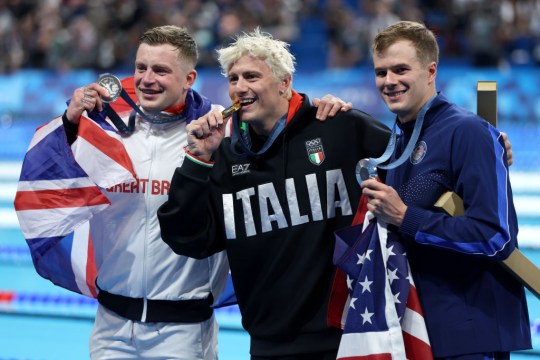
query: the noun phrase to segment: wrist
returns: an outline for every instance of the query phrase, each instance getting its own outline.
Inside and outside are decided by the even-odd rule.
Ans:
[[[185,146],[184,149],[187,158],[192,161],[206,167],[212,167],[214,163],[211,159],[211,155],[195,153],[191,151],[189,146]]]

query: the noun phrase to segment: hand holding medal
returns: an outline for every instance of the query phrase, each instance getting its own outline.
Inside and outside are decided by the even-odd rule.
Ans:
[[[107,103],[116,101],[120,96],[123,88],[121,83],[119,79],[115,76],[111,74],[105,73],[98,78],[97,83],[104,88],[108,90],[110,96],[108,97],[101,96],[101,100]]]

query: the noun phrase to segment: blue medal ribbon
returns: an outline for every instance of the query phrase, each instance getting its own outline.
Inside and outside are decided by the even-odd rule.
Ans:
[[[437,94],[434,94],[421,108],[417,116],[416,122],[410,139],[405,149],[399,158],[393,162],[386,165],[380,165],[388,160],[394,152],[397,141],[397,124],[398,120],[394,123],[389,142],[384,152],[380,157],[376,158],[363,159],[359,161],[356,171],[357,179],[360,184],[364,180],[370,177],[375,177],[377,174],[377,169],[390,170],[395,168],[404,163],[406,159],[410,156],[415,147],[420,135],[422,128],[425,115],[431,106],[434,99],[436,98]]]

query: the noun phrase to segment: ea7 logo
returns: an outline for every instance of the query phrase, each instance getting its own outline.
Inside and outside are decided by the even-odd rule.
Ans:
[[[310,162],[316,165],[319,165],[324,161],[325,157],[324,150],[321,139],[320,138],[316,138],[316,139],[309,140],[305,142],[305,144],[308,156]]]
[[[250,173],[250,172],[249,168],[251,164],[247,163],[248,164],[236,164],[231,167],[232,176],[243,175]]]

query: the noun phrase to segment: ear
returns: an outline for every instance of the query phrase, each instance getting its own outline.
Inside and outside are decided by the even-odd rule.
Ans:
[[[428,83],[430,84],[434,82],[436,78],[437,72],[437,63],[435,62],[431,62],[428,66]]]
[[[281,95],[285,93],[290,89],[292,82],[292,77],[291,75],[287,75],[284,79],[280,81],[280,85],[279,92]]]
[[[184,89],[187,90],[192,87],[198,75],[196,70],[195,69],[191,69],[186,75],[186,82],[184,86]]]

